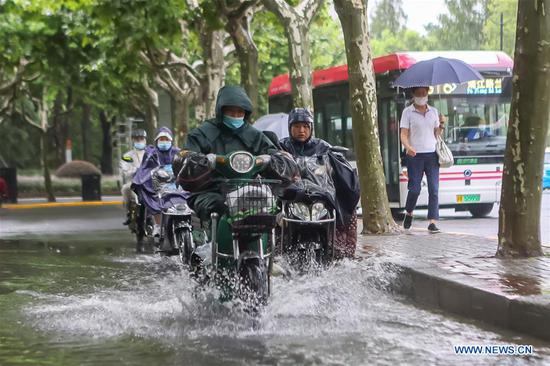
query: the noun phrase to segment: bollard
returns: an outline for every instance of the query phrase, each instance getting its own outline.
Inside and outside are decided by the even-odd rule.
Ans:
[[[0,178],[3,178],[7,187],[7,202],[13,203],[17,203],[17,197],[18,193],[17,184],[17,175],[15,167],[2,167],[0,170]]]
[[[81,176],[82,186],[82,201],[101,201],[101,176],[97,174],[85,174]]]

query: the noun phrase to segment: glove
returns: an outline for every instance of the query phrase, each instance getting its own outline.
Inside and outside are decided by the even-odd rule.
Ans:
[[[173,169],[175,174],[177,171],[177,184],[181,185],[183,189],[191,192],[203,190],[211,181],[213,177],[213,170],[207,156],[201,153],[189,151],[180,151],[175,157],[173,161]]]

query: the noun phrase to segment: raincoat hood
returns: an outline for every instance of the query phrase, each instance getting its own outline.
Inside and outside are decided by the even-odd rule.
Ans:
[[[157,131],[155,137],[155,141],[159,139],[160,137],[164,136],[169,138],[171,142],[173,139],[173,134],[171,130],[169,128],[165,127],[160,127]]]
[[[312,113],[306,108],[295,108],[290,111],[288,118],[288,126],[289,136],[294,142],[299,143],[299,141],[295,140],[292,136],[291,130],[292,124],[299,122],[307,123],[310,127],[310,137],[301,143],[308,143],[312,139],[313,135],[314,123],[314,119]]]
[[[222,107],[226,106],[234,106],[239,107],[245,110],[244,120],[249,123],[253,108],[250,100],[244,89],[238,86],[224,86],[219,90],[216,101],[216,121],[221,124],[223,121]]]

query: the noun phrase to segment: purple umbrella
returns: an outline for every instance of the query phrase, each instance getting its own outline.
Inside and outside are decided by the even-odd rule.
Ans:
[[[441,57],[437,57],[432,59],[419,62],[413,65],[399,76],[393,83],[393,87],[409,88],[423,86],[432,86],[449,83],[461,84],[473,80],[479,80],[484,79],[482,75],[472,67],[461,60]]]

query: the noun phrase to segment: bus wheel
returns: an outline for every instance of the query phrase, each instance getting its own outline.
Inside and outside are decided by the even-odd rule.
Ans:
[[[492,210],[494,205],[494,203],[481,203],[477,204],[471,204],[468,206],[468,210],[471,214],[472,216],[476,218],[480,218],[488,216]]]

